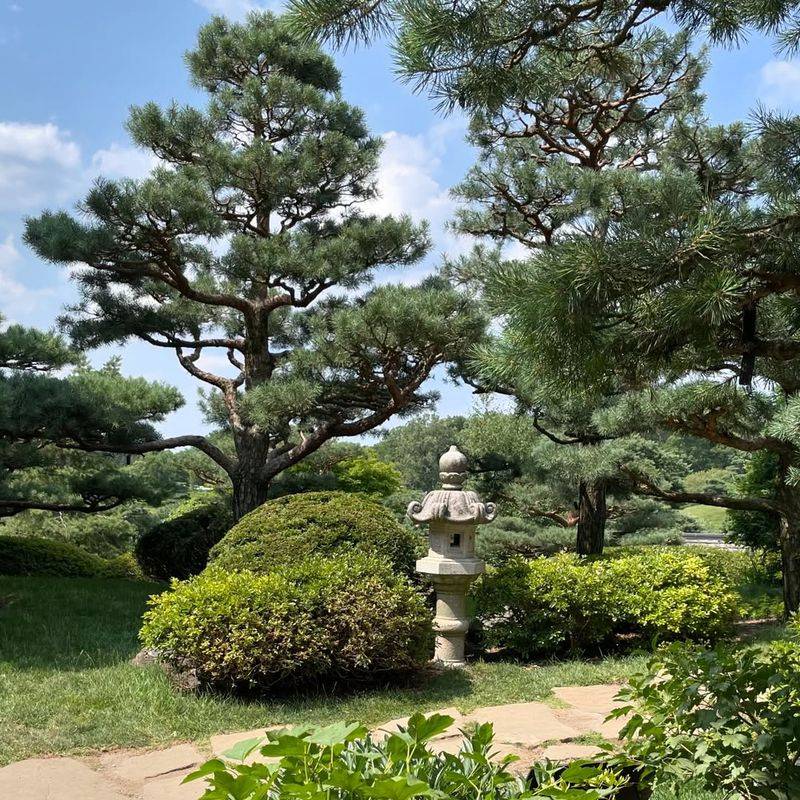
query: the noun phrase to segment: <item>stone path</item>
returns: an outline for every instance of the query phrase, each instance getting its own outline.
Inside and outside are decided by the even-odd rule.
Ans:
[[[60,757],[28,759],[0,769],[0,798],[19,800],[197,800],[205,789],[202,781],[181,785],[185,775],[212,755],[220,755],[238,741],[264,735],[265,729],[213,736],[209,747],[201,751],[195,744],[178,744],[165,749],[150,751],[119,750],[81,758]],[[535,759],[543,757],[559,760],[593,755],[598,749],[587,742],[601,736],[611,740],[617,736],[623,722],[606,723],[605,718],[614,706],[614,697],[619,687],[612,685],[554,688],[552,704],[533,702],[487,707],[463,715],[455,708],[440,709],[456,719],[452,731],[489,721],[494,724],[496,749],[501,756],[511,753],[521,757],[517,767],[524,772]],[[436,738],[431,745],[436,750],[455,753],[460,749],[462,735],[448,732]],[[381,724],[375,731],[375,735],[387,735],[407,722],[407,717]]]

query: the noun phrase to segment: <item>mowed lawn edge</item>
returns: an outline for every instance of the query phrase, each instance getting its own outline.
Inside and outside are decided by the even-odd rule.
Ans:
[[[548,698],[554,686],[618,682],[644,665],[645,656],[637,655],[591,660],[568,660],[532,665],[503,662],[478,662],[462,672],[423,675],[406,686],[380,686],[340,695],[333,689],[278,698],[247,701],[235,698],[176,692],[158,667],[137,668],[129,662],[139,648],[137,633],[149,596],[166,588],[158,584],[106,579],[38,577],[0,577],[0,765],[42,754],[76,754],[121,747],[154,747],[181,740],[203,741],[217,733],[283,723],[323,724],[345,718],[374,724],[418,710],[425,711],[452,705],[466,712],[480,706]]]

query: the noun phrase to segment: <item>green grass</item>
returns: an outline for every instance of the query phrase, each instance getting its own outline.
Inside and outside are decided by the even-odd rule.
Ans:
[[[343,696],[330,693],[251,702],[228,698],[176,693],[158,667],[138,668],[128,663],[138,649],[137,632],[148,595],[162,590],[160,585],[111,580],[66,578],[0,577],[0,764],[40,754],[83,752],[107,748],[156,746],[175,740],[203,740],[216,733],[283,723],[326,723],[347,718],[373,724],[418,710],[425,711],[452,705],[466,712],[480,706],[546,698],[555,685],[606,683],[621,680],[645,663],[643,655],[588,661],[567,661],[529,666],[507,663],[478,663],[465,670],[432,674],[411,686],[379,688]]]
[[[697,504],[699,505],[686,505],[681,508],[681,512],[693,518],[702,530],[717,532],[722,532],[726,523],[727,515],[727,509]]]

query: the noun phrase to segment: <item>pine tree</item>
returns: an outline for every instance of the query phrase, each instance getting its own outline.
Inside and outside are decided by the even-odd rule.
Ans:
[[[706,35],[711,43],[729,45],[744,41],[751,30],[774,36],[782,50],[793,52],[800,42],[800,23],[796,0],[731,0],[722,4],[693,0],[565,0],[351,0],[289,0],[289,16],[293,29],[304,37],[321,39],[342,47],[388,37],[391,42],[397,71],[401,78],[432,97],[444,108],[496,108],[517,91],[520,79],[524,82],[533,64],[549,57],[570,54],[578,59],[590,54],[613,60],[616,50],[657,22],[669,27]]]
[[[315,45],[299,43],[281,20],[267,13],[252,13],[243,25],[216,18],[203,27],[187,61],[193,82],[210,96],[207,109],[149,104],[133,108],[128,126],[135,143],[150,149],[163,163],[145,181],[100,181],[82,204],[86,222],[60,212],[27,221],[27,241],[45,260],[85,265],[78,278],[83,300],[63,321],[77,346],[88,347],[135,338],[175,352],[180,367],[210,388],[204,405],[208,418],[231,432],[235,453],[227,453],[204,436],[185,436],[140,443],[135,453],[191,444],[208,455],[231,477],[236,517],[264,502],[272,479],[334,437],[361,435],[397,414],[407,414],[428,404],[432,396],[420,388],[434,367],[462,351],[481,334],[483,323],[464,298],[440,280],[430,279],[415,287],[384,285],[359,294],[378,268],[414,265],[430,247],[426,228],[402,218],[379,218],[358,212],[360,205],[376,196],[375,176],[381,141],[369,135],[360,111],[341,100],[339,71]],[[213,372],[204,355],[223,353],[233,373]]]
[[[469,137],[480,153],[475,166],[454,193],[465,202],[456,219],[461,232],[491,239],[501,245],[514,244],[518,252],[531,254],[554,245],[581,229],[589,236],[602,238],[606,233],[606,221],[593,226],[586,210],[602,206],[609,218],[622,212],[615,205],[614,185],[622,171],[647,171],[655,154],[669,142],[672,123],[694,105],[703,63],[691,53],[686,35],[669,36],[653,29],[617,50],[612,61],[592,53],[580,55],[550,53],[525,70],[517,69],[514,89],[499,107],[473,112]],[[574,479],[577,514],[576,551],[586,554],[603,552],[610,490],[625,494],[626,479],[620,474],[615,461],[625,449],[625,442],[610,443],[619,437],[598,431],[591,412],[611,402],[624,389],[615,380],[592,392],[573,391],[567,400],[561,387],[552,388],[538,378],[534,381],[525,362],[515,358],[507,334],[505,338],[483,349],[477,380],[485,387],[514,395],[522,409],[531,415],[535,431],[548,441],[544,450],[567,448],[576,452],[542,453],[544,460],[561,467],[556,472]],[[481,289],[499,319],[504,317],[504,293],[493,290],[506,271],[501,252],[478,247],[471,255],[449,266],[461,279]],[[631,441],[632,451],[639,451],[641,443]],[[648,445],[653,452],[658,444],[652,439]]]
[[[161,487],[151,485],[138,468],[125,465],[124,460],[90,452],[101,439],[114,442],[121,452],[135,449],[138,442],[158,438],[153,425],[182,403],[179,394],[169,386],[121,376],[115,361],[98,371],[87,368],[78,354],[56,335],[12,324],[0,333],[0,517],[9,517],[27,510],[93,513],[107,511],[133,499],[159,500]],[[67,377],[55,376],[56,370],[72,369]]]

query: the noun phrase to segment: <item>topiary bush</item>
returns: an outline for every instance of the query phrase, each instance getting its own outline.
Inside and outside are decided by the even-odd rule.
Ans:
[[[485,643],[525,658],[561,652],[591,649],[622,634],[636,634],[643,637],[713,639],[729,632],[737,612],[737,597],[723,581],[712,573],[701,557],[676,548],[650,548],[646,551],[593,560],[566,553],[529,560],[517,558],[483,576],[473,591],[477,619],[483,625]]]
[[[352,553],[324,558],[310,558],[262,575],[247,571],[231,572],[211,566],[197,577],[184,582],[174,582],[171,590],[151,599],[140,636],[145,646],[158,650],[164,659],[183,671],[192,669],[202,685],[224,690],[283,688],[344,679],[371,679],[418,667],[430,657],[431,617],[423,599],[404,578],[395,574],[384,560],[364,554]]]
[[[414,575],[415,561],[423,549],[421,535],[409,527],[400,524],[386,507],[362,495],[333,491],[285,496],[269,501],[243,517],[212,549],[210,563],[227,570],[246,569],[257,572],[268,572],[277,567],[292,563],[311,555],[331,555],[344,550],[350,551],[354,549],[383,556],[399,573],[409,576]]]
[[[141,536],[136,544],[135,553],[136,559],[143,573],[152,579],[165,581],[174,578],[185,579],[202,571],[208,562],[210,550],[225,534],[233,522],[229,497],[214,493],[194,495],[177,507],[170,517]]]
[[[120,557],[108,560],[96,556],[68,543],[36,537],[0,536],[0,575],[45,575],[67,577],[100,577],[136,579],[141,577],[130,558]]]

